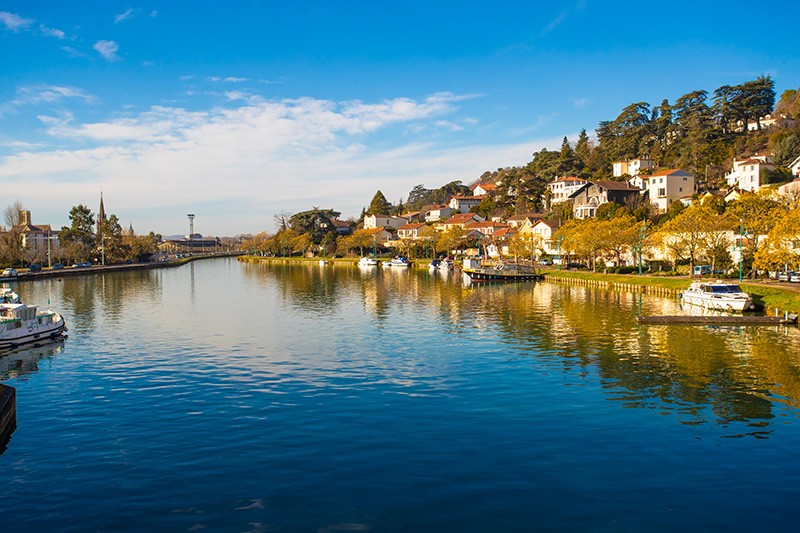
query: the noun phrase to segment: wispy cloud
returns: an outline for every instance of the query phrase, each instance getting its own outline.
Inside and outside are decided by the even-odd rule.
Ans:
[[[116,61],[120,59],[117,55],[119,48],[118,44],[114,41],[110,40],[99,40],[93,45],[93,49],[97,51],[103,58],[109,61]]]
[[[207,81],[215,82],[236,83],[240,83],[250,81],[250,79],[245,77],[236,77],[230,76],[226,77],[214,76],[210,76],[206,77]],[[187,79],[191,79],[191,77],[187,77]]]
[[[115,16],[114,20],[115,24],[129,19],[133,17],[134,15],[134,11],[132,8],[128,8],[126,11]]]
[[[545,36],[551,32],[560,25],[573,13],[578,13],[582,12],[586,5],[586,0],[578,0],[573,9],[569,9],[562,11],[546,25],[539,35],[540,38]]]
[[[8,30],[18,33],[21,31],[29,31],[38,32],[44,35],[61,39],[65,39],[65,33],[61,30],[49,27],[43,24],[39,24],[38,27],[34,26],[37,20],[24,18],[16,14],[8,12],[0,12],[0,23]]]
[[[581,109],[585,108],[588,102],[588,98],[584,97],[580,98],[574,98],[570,99],[570,101],[575,109]]]
[[[97,102],[96,97],[87,93],[81,89],[76,87],[68,86],[44,85],[39,84],[37,85],[25,86],[18,88],[15,98],[11,100],[0,104],[0,116],[24,106],[51,106],[66,101],[76,101],[87,104],[92,104]]]
[[[20,149],[0,161],[0,178],[11,197],[21,192],[27,179],[34,176],[71,200],[78,193],[95,190],[100,182],[126,199],[126,208],[173,212],[177,202],[222,202],[241,213],[230,232],[267,228],[270,223],[264,214],[325,203],[354,216],[374,192],[376,176],[381,176],[381,188],[394,197],[404,196],[417,182],[435,185],[452,180],[454,175],[468,181],[495,166],[498,160],[521,165],[530,155],[530,138],[511,146],[471,146],[453,150],[440,145],[440,135],[457,135],[472,124],[468,119],[460,119],[458,103],[471,96],[441,93],[418,99],[407,98],[340,102],[310,98],[271,100],[245,93],[228,93],[241,100],[205,110],[194,111],[178,107],[155,106],[140,114],[119,110],[127,116],[88,123],[68,113],[39,115],[39,119],[49,135],[49,144],[58,148]],[[387,144],[385,133],[398,128],[408,133]],[[438,135],[413,135],[421,129]],[[225,188],[204,185],[225,182]],[[220,227],[233,221],[220,219]]]
[[[7,29],[18,33],[21,29],[25,29],[31,26],[36,21],[32,19],[26,19],[15,14],[7,12],[0,12],[0,21]]]

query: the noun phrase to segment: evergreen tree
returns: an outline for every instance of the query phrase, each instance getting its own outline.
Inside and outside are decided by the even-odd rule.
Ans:
[[[390,215],[391,205],[379,189],[374,196],[368,208],[368,213],[374,215]]]

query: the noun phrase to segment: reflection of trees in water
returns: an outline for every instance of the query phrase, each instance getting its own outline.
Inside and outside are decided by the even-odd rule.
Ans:
[[[686,423],[703,423],[709,414],[716,418],[715,423],[767,421],[774,418],[772,401],[783,401],[797,407],[800,400],[800,367],[791,355],[799,351],[800,341],[796,330],[760,328],[718,328],[675,326],[643,327],[635,322],[638,295],[579,287],[539,284],[529,292],[487,291],[485,305],[494,309],[494,318],[505,339],[538,356],[560,355],[567,367],[572,360],[583,366],[596,368],[603,382],[614,394],[614,398],[630,406],[662,409],[679,414]]]
[[[160,273],[153,270],[135,270],[129,271],[79,276],[65,276],[57,284],[58,295],[53,303],[57,310],[72,310],[72,321],[67,327],[79,330],[90,327],[97,319],[95,313],[101,308],[105,319],[116,324],[122,319],[124,307],[146,299],[153,303],[161,290]]]
[[[674,300],[629,293],[547,283],[533,283],[462,286],[457,276],[447,279],[426,271],[361,270],[343,266],[321,268],[315,265],[258,265],[246,270],[277,286],[286,302],[305,314],[332,315],[332,310],[343,298],[360,299],[367,313],[381,322],[400,318],[404,313],[419,313],[438,321],[446,333],[473,332],[496,336],[509,345],[512,352],[546,360],[550,368],[561,368],[565,372],[578,372],[580,376],[597,375],[611,398],[633,408],[644,408],[671,413],[687,424],[744,422],[757,427],[769,424],[774,416],[774,401],[800,408],[800,364],[793,355],[800,352],[800,336],[796,330],[780,328],[727,328],[672,326],[639,326],[634,317],[641,312],[680,313]]]

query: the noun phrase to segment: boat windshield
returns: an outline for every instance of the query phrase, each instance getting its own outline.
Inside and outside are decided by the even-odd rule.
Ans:
[[[712,292],[717,293],[737,293],[742,292],[740,287],[737,285],[729,284],[724,285],[712,285]]]

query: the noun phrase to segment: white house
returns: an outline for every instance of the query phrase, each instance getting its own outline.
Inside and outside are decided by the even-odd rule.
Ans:
[[[385,215],[377,215],[367,214],[364,218],[364,229],[387,228],[398,228],[403,225],[408,223],[407,219],[402,217]]]
[[[453,214],[453,209],[445,205],[439,206],[435,206],[427,206],[421,210],[421,216],[425,222],[437,222],[448,218]]]
[[[419,238],[419,231],[427,225],[424,223],[408,223],[398,228],[397,234],[400,239],[415,239]]]
[[[476,222],[483,222],[485,219],[479,215],[472,213],[460,213],[452,216],[442,223],[440,229],[445,230],[449,230],[456,226],[461,227],[463,230],[469,224]]]
[[[496,192],[497,186],[495,183],[486,183],[484,184],[478,184],[473,187],[472,191],[474,196],[478,197],[479,196],[484,196],[488,194],[492,194]]]
[[[800,177],[800,156],[798,156],[793,162],[789,164],[789,168],[793,176],[798,177]]]
[[[448,206],[463,213],[469,212],[471,208],[480,204],[483,199],[483,196],[454,196],[449,200]]]
[[[528,228],[523,228],[520,232],[525,232],[535,236],[540,245],[541,249],[548,255],[558,256],[561,251],[558,243],[554,236],[558,229],[561,225],[561,221],[544,220],[540,220]]]
[[[778,193],[785,196],[795,199],[800,198],[800,177],[791,182],[781,185],[778,189]]]
[[[729,186],[734,187],[738,187],[739,190],[756,192],[761,188],[763,173],[776,167],[770,154],[758,154],[749,158],[740,160],[734,158],[732,171],[725,178]]]
[[[655,167],[654,159],[646,158],[639,158],[628,161],[623,161],[613,162],[613,177],[620,177],[626,174],[632,176],[637,176],[641,171],[651,169]]]
[[[670,205],[675,201],[679,201],[687,196],[691,196],[695,191],[695,179],[691,174],[681,169],[670,169],[657,172],[649,176],[643,183],[649,195],[649,199],[651,204],[656,206],[661,212],[666,212]]]
[[[774,127],[785,127],[789,128],[794,126],[797,122],[793,119],[788,117],[784,114],[773,115],[771,114],[767,114],[758,121],[747,122],[747,131],[757,131],[759,126],[759,121],[762,129]],[[737,126],[736,131],[743,131],[742,121],[737,121]]]
[[[548,185],[550,192],[550,203],[551,205],[560,203],[568,200],[570,196],[588,182],[586,180],[572,176],[562,176],[551,182]],[[545,203],[547,200],[545,196],[542,199]]]

